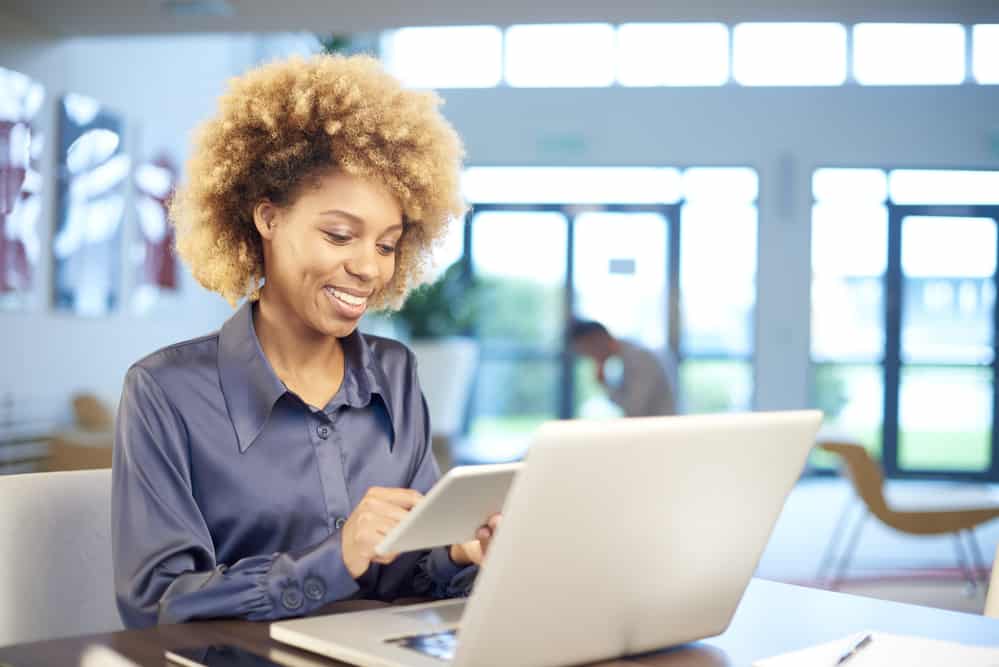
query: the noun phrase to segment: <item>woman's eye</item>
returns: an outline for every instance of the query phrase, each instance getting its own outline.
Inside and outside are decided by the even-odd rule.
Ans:
[[[348,242],[351,240],[349,236],[334,233],[330,232],[325,232],[326,236],[332,241],[339,244],[343,244]]]
[[[387,256],[393,254],[397,248],[393,245],[383,244],[378,247],[380,253]]]

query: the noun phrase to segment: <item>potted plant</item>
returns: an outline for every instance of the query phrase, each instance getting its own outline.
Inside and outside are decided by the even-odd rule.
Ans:
[[[437,280],[413,291],[403,306],[394,316],[408,335],[410,346],[417,358],[420,382],[429,408],[435,450],[442,467],[448,467],[451,447],[462,429],[479,356],[479,345],[472,335],[478,313],[479,287],[465,272],[464,264],[460,260],[447,268]]]

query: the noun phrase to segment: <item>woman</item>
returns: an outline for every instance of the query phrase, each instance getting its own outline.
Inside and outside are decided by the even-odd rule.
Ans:
[[[112,522],[116,597],[127,627],[214,617],[238,617],[259,620],[306,614],[329,602],[357,597],[387,600],[405,596],[443,597],[466,594],[500,517],[491,517],[472,542],[426,552],[377,557],[373,548],[440,477],[430,447],[428,415],[411,352],[395,341],[359,334],[357,324],[367,309],[397,306],[422,276],[432,245],[444,235],[448,221],[464,211],[459,191],[460,141],[437,109],[436,96],[404,90],[372,58],[323,56],[269,64],[234,80],[216,115],[199,129],[185,178],[172,205],[178,251],[201,284],[241,306],[217,333],[164,348],[136,363],[127,373],[118,415],[113,468]]]

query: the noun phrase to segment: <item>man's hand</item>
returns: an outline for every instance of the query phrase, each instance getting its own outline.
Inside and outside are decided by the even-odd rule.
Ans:
[[[407,514],[424,496],[413,489],[372,487],[353,511],[342,528],[341,539],[342,558],[347,569],[353,578],[357,579],[365,573],[372,563],[389,564],[397,558],[397,553],[389,554],[385,556],[377,556],[374,550],[377,545]]]
[[[450,549],[450,557],[457,565],[467,565],[472,564],[481,565],[485,559],[491,541],[494,537],[502,519],[502,514],[497,513],[490,516],[484,524],[477,529],[476,539],[465,543],[452,545]]]

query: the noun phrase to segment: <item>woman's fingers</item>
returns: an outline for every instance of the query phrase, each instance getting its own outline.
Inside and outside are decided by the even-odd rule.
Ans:
[[[364,501],[365,510],[370,512],[375,515],[391,519],[397,523],[401,521],[405,518],[409,511],[399,505],[377,498],[369,498]]]
[[[397,506],[406,510],[410,509],[422,500],[423,495],[414,489],[398,488],[371,487],[365,495],[365,500],[370,499],[374,499]]]

